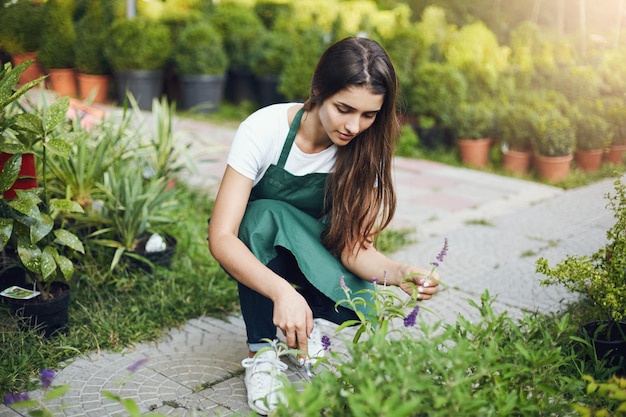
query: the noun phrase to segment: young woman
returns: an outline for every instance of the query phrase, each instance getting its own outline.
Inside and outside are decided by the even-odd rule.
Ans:
[[[239,126],[230,151],[227,166],[216,198],[209,229],[209,247],[212,254],[228,273],[238,281],[241,307],[246,327],[250,357],[244,360],[249,405],[256,412],[267,415],[279,400],[276,391],[282,385],[274,378],[284,366],[271,350],[258,351],[276,337],[277,326],[283,332],[288,346],[298,349],[310,358],[319,354],[319,334],[314,331],[314,317],[338,323],[357,317],[353,311],[345,307],[335,308],[335,303],[346,297],[341,287],[343,283],[354,292],[371,286],[374,278],[400,287],[409,293],[417,286],[421,300],[429,299],[437,290],[437,280],[425,280],[430,270],[395,262],[377,251],[373,244],[374,237],[390,223],[396,204],[392,174],[392,160],[399,131],[396,109],[398,86],[395,70],[386,52],[376,41],[363,38],[347,38],[330,46],[322,55],[314,71],[308,100],[304,103],[281,103],[262,108],[251,115]]]

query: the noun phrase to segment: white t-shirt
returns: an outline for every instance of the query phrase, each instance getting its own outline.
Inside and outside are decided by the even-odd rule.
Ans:
[[[257,184],[263,176],[270,165],[278,162],[284,143],[289,131],[288,109],[294,106],[301,106],[301,103],[280,103],[261,108],[252,114],[241,123],[234,137],[227,161],[228,165],[244,176],[253,180],[253,186]],[[336,150],[336,145],[332,145],[319,153],[309,154],[302,152],[294,142],[287,159],[284,169],[294,175],[301,176],[311,173],[328,173],[332,171],[335,162]]]

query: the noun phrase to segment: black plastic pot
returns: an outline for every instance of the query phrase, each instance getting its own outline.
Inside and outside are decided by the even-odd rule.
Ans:
[[[626,374],[626,322],[602,321],[595,321],[583,325],[581,330],[584,337],[589,339],[593,345],[598,359],[606,359],[608,366],[616,366],[621,364],[621,374]]]
[[[280,94],[278,90],[278,86],[281,79],[277,76],[257,76],[258,87],[259,105],[262,107],[277,103],[285,102],[286,101],[285,97]]]
[[[217,111],[222,100],[224,92],[225,76],[221,75],[180,75],[181,109],[185,110],[192,109],[202,113],[212,113]]]
[[[41,296],[28,300],[7,299],[11,311],[15,316],[21,330],[30,330],[34,329],[47,338],[53,337],[58,334],[63,334],[67,335],[69,332],[69,317],[68,313],[70,301],[70,289],[67,284],[59,282],[52,282],[50,288],[50,292],[60,294],[51,300],[42,300]]]
[[[154,71],[138,71],[116,72],[114,74],[116,89],[117,100],[121,103],[125,101],[127,91],[131,93],[136,100],[138,105],[141,110],[151,110],[153,97],[159,99],[163,92],[163,83],[164,73],[161,69]]]

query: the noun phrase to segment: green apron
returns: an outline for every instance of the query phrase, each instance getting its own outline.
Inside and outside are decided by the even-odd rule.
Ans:
[[[259,260],[266,265],[277,256],[276,247],[287,248],[295,257],[300,268],[308,280],[319,290],[335,302],[346,299],[345,294],[340,285],[340,277],[344,277],[345,285],[354,293],[362,289],[372,288],[372,284],[358,277],[345,268],[338,258],[332,255],[321,243],[321,234],[325,227],[322,220],[326,173],[312,173],[302,176],[295,176],[284,169],[285,164],[299,127],[303,109],[300,109],[294,118],[277,164],[272,164],[258,183],[253,187],[248,205],[239,230],[239,237]],[[358,294],[368,301],[372,301],[368,294]],[[369,307],[363,307],[364,312],[370,311]]]

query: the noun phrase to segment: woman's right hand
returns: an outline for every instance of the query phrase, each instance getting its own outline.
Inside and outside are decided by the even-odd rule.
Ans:
[[[308,335],[313,331],[313,313],[303,296],[291,287],[291,291],[281,295],[274,300],[273,323],[283,332],[288,347],[300,350],[304,353],[308,352],[307,341]]]

